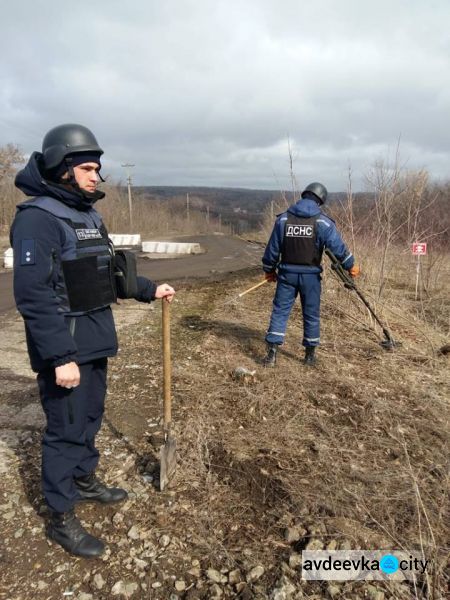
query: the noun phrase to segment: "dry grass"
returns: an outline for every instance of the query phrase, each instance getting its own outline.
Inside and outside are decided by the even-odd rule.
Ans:
[[[434,571],[415,585],[383,584],[386,598],[438,598],[444,582],[443,570],[448,550],[448,445],[449,390],[448,359],[436,351],[449,339],[445,313],[427,320],[423,302],[415,301],[410,284],[401,277],[400,269],[395,275],[396,286],[386,287],[386,297],[375,306],[402,345],[388,353],[379,346],[380,336],[364,306],[327,273],[324,277],[320,363],[316,369],[305,369],[301,363],[301,314],[297,306],[291,316],[286,343],[281,352],[277,369],[269,371],[260,368],[265,349],[263,339],[270,312],[273,288],[265,287],[231,304],[225,301],[261,278],[256,272],[229,281],[180,292],[173,311],[175,433],[179,443],[180,465],[174,486],[177,499],[170,527],[173,534],[189,530],[189,542],[204,564],[245,570],[258,563],[267,566],[256,597],[268,597],[283,572],[309,597],[326,597],[326,587],[300,582],[300,573],[287,567],[289,553],[302,550],[309,541],[319,539],[325,546],[334,539],[338,548],[366,549],[399,548],[433,559]],[[148,447],[141,415],[159,413],[157,396],[143,401],[142,391],[134,406],[141,424],[129,430],[143,455]],[[149,351],[147,335],[139,326],[123,349],[129,361],[138,360]],[[341,588],[342,598],[356,598],[365,593],[363,583],[347,583]],[[290,545],[284,538],[285,527],[298,525],[304,532],[300,540]],[[258,372],[249,381],[235,380],[231,372],[239,365]],[[117,406],[129,390],[129,379],[114,384]],[[369,278],[360,284],[372,300]],[[447,297],[448,290],[435,288],[436,297]],[[153,360],[152,375],[158,382],[159,368]],[[136,390],[146,384],[136,381]]]
[[[232,304],[225,302],[260,279],[260,272],[249,271],[220,282],[210,282],[179,291],[172,310],[174,432],[179,448],[179,468],[168,492],[160,493],[142,480],[142,471],[158,469],[158,426],[152,424],[161,414],[160,308],[139,310],[140,320],[125,321],[120,333],[121,352],[110,364],[110,380],[105,423],[98,440],[102,456],[100,472],[107,482],[124,486],[134,493],[118,521],[115,508],[84,507],[79,511],[83,520],[108,542],[112,556],[96,568],[86,561],[72,561],[66,575],[51,571],[68,559],[61,549],[45,544],[38,515],[31,520],[39,529],[34,538],[28,530],[17,540],[13,533],[22,526],[19,515],[2,526],[9,553],[0,585],[17,590],[17,579],[36,585],[40,578],[53,582],[42,594],[27,585],[19,598],[55,597],[75,582],[98,599],[111,597],[111,588],[117,580],[138,579],[129,562],[144,551],[147,543],[158,550],[140,579],[150,594],[141,597],[169,598],[175,578],[185,580],[189,588],[183,600],[209,600],[213,595],[206,574],[208,568],[241,570],[243,580],[253,566],[264,565],[265,573],[242,597],[267,600],[284,574],[296,587],[299,598],[329,598],[326,584],[302,582],[300,570],[289,566],[289,558],[312,541],[342,549],[403,548],[433,560],[433,571],[414,584],[376,582],[385,599],[442,598],[448,534],[448,359],[435,351],[448,340],[439,319],[427,320],[406,281],[385,289],[391,300],[377,306],[402,346],[389,353],[383,350],[366,310],[327,273],[324,278],[322,342],[317,369],[305,369],[301,363],[301,316],[298,307],[293,311],[277,370],[262,370],[260,362],[265,352],[263,339],[270,312],[273,288],[266,286]],[[21,448],[22,479],[7,480],[5,490],[24,488],[33,507],[39,508],[39,431],[34,431],[33,442]],[[367,582],[348,582],[339,585],[338,599],[355,600],[370,597]],[[231,377],[237,365],[257,371],[247,382]],[[91,581],[97,568],[108,583],[100,594]],[[133,524],[146,538],[130,542],[127,534]],[[28,561],[37,556],[46,573],[30,571]],[[299,540],[287,542],[285,527],[299,528]],[[236,587],[224,586],[222,598],[237,598]],[[201,578],[191,574],[193,558],[199,562]],[[170,535],[170,547],[160,548],[161,535]],[[436,288],[435,293],[445,298],[449,290]],[[151,592],[153,582],[159,581],[163,587]],[[370,279],[361,285],[371,293]]]
[[[448,538],[444,518],[448,497],[448,362],[435,351],[445,342],[448,332],[423,319],[423,308],[402,290],[390,290],[389,300],[376,306],[403,345],[390,353],[383,351],[365,308],[328,275],[324,283],[322,344],[318,369],[306,370],[300,363],[300,315],[297,308],[291,316],[289,334],[275,371],[266,372],[259,367],[264,351],[264,329],[270,313],[271,293],[265,288],[231,306],[223,304],[224,296],[212,288],[205,291],[208,310],[182,316],[177,327],[179,343],[190,332],[200,336],[194,360],[189,362],[189,378],[184,376],[189,407],[178,426],[182,442],[182,465],[179,476],[198,490],[198,511],[192,516],[204,539],[212,540],[238,565],[244,548],[278,565],[287,552],[282,533],[284,527],[298,522],[306,529],[305,538],[296,545],[297,550],[317,535],[326,544],[331,538],[355,548],[401,548],[435,558],[436,573],[440,575]],[[258,371],[255,379],[245,383],[233,380],[230,373],[239,364]],[[418,596],[431,592],[432,580],[419,582]],[[254,279],[230,284],[227,296],[232,297],[236,284],[246,288]]]
[[[205,210],[203,211],[191,210],[188,217],[186,210],[186,198],[172,198],[163,200],[154,198],[150,199],[143,196],[137,192],[133,191],[132,209],[133,213],[133,226],[130,225],[127,191],[124,187],[104,184],[102,188],[106,194],[105,199],[99,201],[96,207],[102,215],[109,231],[116,233],[134,233],[138,232],[142,235],[151,236],[165,236],[177,234],[189,235],[214,231],[221,231],[229,234],[230,226],[223,225],[213,218],[210,219]]]

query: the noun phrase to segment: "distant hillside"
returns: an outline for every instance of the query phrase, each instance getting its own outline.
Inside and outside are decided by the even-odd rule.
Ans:
[[[261,190],[237,188],[192,187],[172,186],[143,186],[134,188],[141,196],[150,200],[177,200],[186,204],[189,202],[189,210],[208,212],[212,218],[221,219],[222,223],[230,225],[235,233],[241,233],[259,227],[263,221],[264,213],[272,201],[276,211],[278,206],[294,202],[294,193],[269,190]],[[330,194],[331,201],[345,194]]]
[[[236,188],[183,187],[161,186],[147,186],[134,188],[140,195],[151,200],[177,200],[185,204],[189,203],[189,210],[194,211],[208,212],[211,218],[220,219],[223,224],[230,225],[235,233],[241,233],[256,228],[262,222],[265,208],[273,201],[275,203],[280,201],[281,193],[273,190],[256,190]],[[186,199],[189,194],[189,200]]]

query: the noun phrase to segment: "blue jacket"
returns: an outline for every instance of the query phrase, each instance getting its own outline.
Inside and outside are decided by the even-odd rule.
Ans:
[[[19,205],[10,233],[11,244],[14,251],[14,293],[17,307],[24,320],[31,366],[37,372],[46,368],[59,366],[72,361],[82,364],[101,357],[114,356],[117,352],[117,339],[113,317],[110,305],[81,315],[68,314],[58,293],[55,273],[61,273],[60,262],[66,243],[67,233],[64,222],[53,214],[36,206],[30,200]],[[37,198],[50,197],[64,205],[83,213],[94,210],[90,201],[80,194],[44,180],[39,170],[40,153],[34,153],[25,168],[17,174],[15,185],[29,196]],[[153,301],[157,285],[144,277],[138,277],[138,292],[136,299],[145,302]]]
[[[279,262],[284,239],[285,225],[289,213],[301,217],[311,217],[318,216],[316,223],[316,232],[315,245],[320,251],[327,247],[334,253],[345,269],[349,270],[354,264],[354,258],[347,248],[336,228],[334,221],[322,212],[318,204],[312,199],[305,198],[299,200],[285,212],[278,215],[273,230],[262,259],[263,271],[272,272],[278,268],[280,272],[305,273],[318,273],[322,272],[322,267],[288,264]]]

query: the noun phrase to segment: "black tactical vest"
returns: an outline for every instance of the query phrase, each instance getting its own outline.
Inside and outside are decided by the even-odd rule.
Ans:
[[[50,213],[59,220],[65,234],[65,240],[60,250],[60,256],[55,250],[51,258],[50,278],[59,302],[59,312],[73,316],[77,316],[106,307],[117,300],[117,295],[112,256],[113,250],[105,227],[98,212],[92,208],[85,211],[78,211],[53,198],[47,197],[38,197],[19,206],[21,210],[35,207]]]
[[[322,250],[317,249],[316,244],[316,222],[320,215],[309,217],[300,217],[287,212],[288,217],[285,223],[285,228],[281,254],[281,262],[288,264],[320,267],[322,256]]]

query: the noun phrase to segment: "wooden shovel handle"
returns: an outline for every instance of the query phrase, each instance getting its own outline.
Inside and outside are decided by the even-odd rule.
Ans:
[[[256,289],[260,287],[268,282],[268,280],[264,279],[264,280],[246,290],[242,292],[238,295],[239,298]]]
[[[164,410],[164,424],[165,428],[169,427],[171,422],[171,361],[170,338],[170,304],[164,297],[162,300],[162,330],[163,352],[163,388]]]

